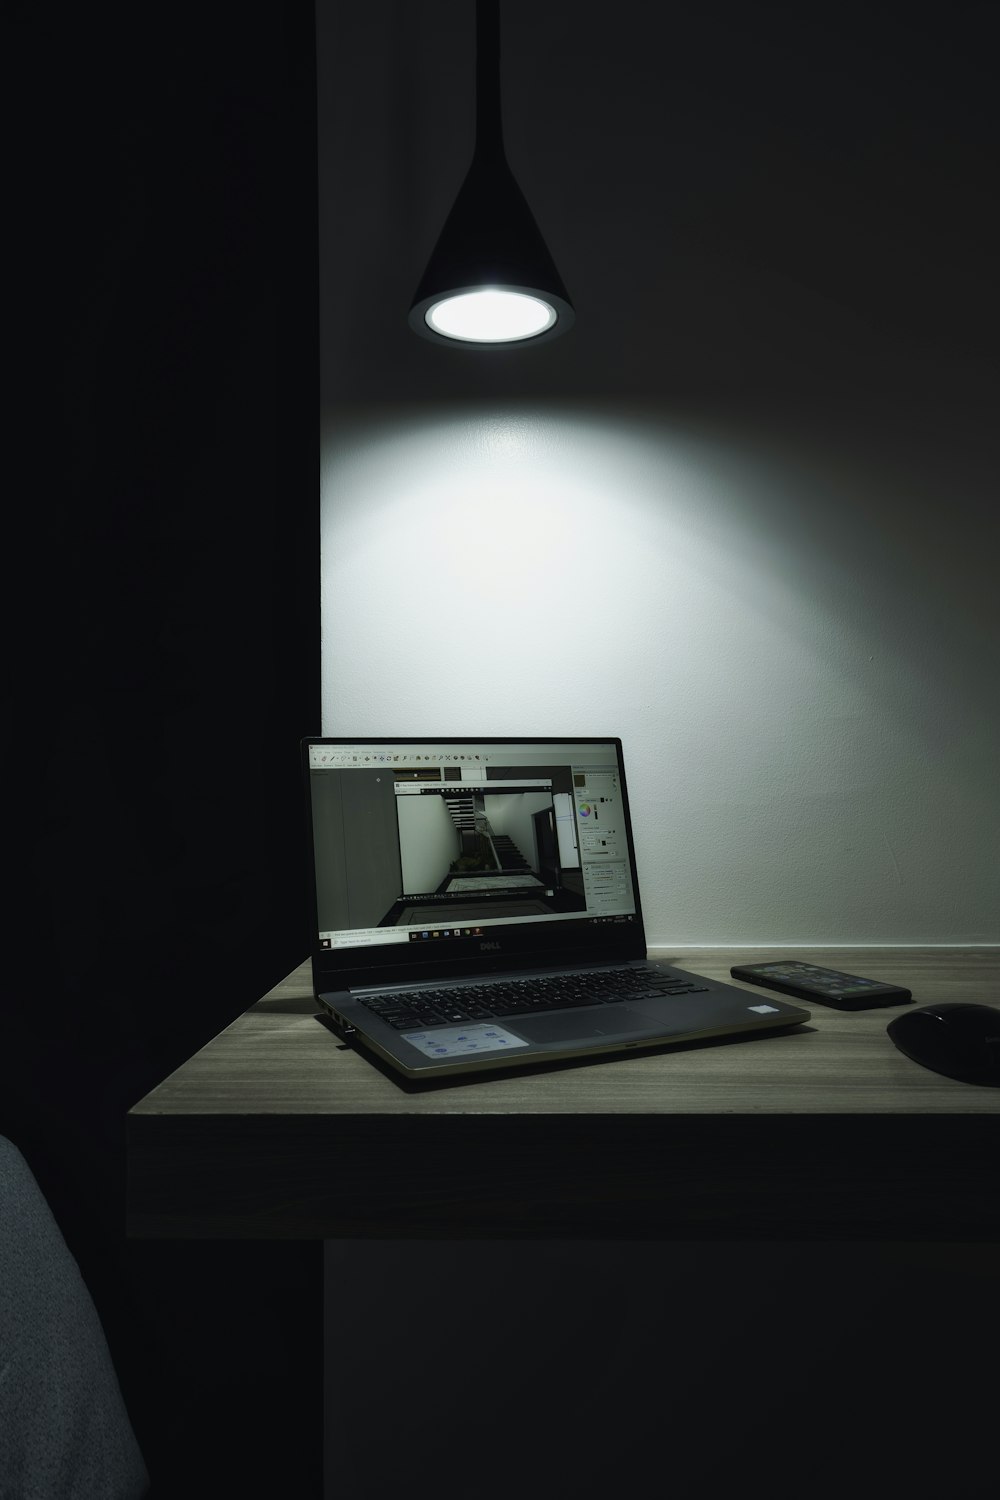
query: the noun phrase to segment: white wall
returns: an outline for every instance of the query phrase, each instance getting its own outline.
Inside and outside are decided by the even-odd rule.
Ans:
[[[473,12],[466,2],[318,5],[324,722],[329,732],[621,734],[625,747],[649,937],[668,946],[1000,941],[997,754],[1000,641],[996,350],[1000,327],[988,135],[975,111],[989,56],[984,22],[968,9],[948,26],[898,26],[893,9],[869,8],[863,49],[850,29],[735,5],[675,8],[504,0],[505,129],[510,159],[577,306],[574,331],[544,347],[485,352],[444,350],[410,334],[405,311],[469,160],[473,115]]]
[[[323,732],[343,734],[620,734],[624,742],[648,937],[655,944],[977,943],[1000,940],[998,869],[996,524],[986,465],[950,431],[883,429],[878,445],[840,415],[807,431],[777,422],[682,418],[603,402],[518,407],[492,402],[402,408],[341,406],[326,419],[322,452]]]

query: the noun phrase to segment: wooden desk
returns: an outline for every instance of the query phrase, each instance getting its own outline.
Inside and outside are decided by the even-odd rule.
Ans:
[[[1000,1090],[963,1084],[924,1070],[897,1052],[884,1031],[896,1008],[847,1014],[813,1005],[811,1024],[791,1034],[672,1049],[545,1071],[487,1076],[448,1087],[409,1087],[345,1046],[318,1016],[305,963],[133,1108],[129,1117],[128,1233],[135,1238],[565,1238],[989,1240],[1000,1239]],[[965,999],[1000,1003],[1000,948],[971,950],[810,949],[812,961],[911,986],[915,1003]],[[730,964],[766,955],[737,950],[660,951],[652,955],[709,977],[727,978]]]

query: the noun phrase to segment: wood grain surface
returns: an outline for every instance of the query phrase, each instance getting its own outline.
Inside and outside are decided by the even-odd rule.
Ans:
[[[129,1118],[129,1233],[141,1236],[615,1236],[996,1238],[1000,1228],[995,1166],[1000,1135],[1000,1090],[969,1085],[929,1072],[900,1054],[885,1033],[896,1008],[847,1013],[812,1004],[810,1023],[788,1034],[678,1047],[575,1065],[492,1074],[442,1086],[409,1084],[343,1044],[318,1014],[305,963],[133,1108]],[[1000,949],[810,949],[810,961],[909,986],[917,1004],[946,1000],[1000,1001]],[[796,954],[704,949],[652,955],[695,973],[728,980],[731,963]]]
[[[308,963],[298,968],[135,1107],[131,1114],[437,1114],[502,1111],[540,1113],[757,1113],[973,1113],[1000,1109],[998,1091],[950,1080],[918,1066],[900,1054],[886,1035],[887,1021],[905,1006],[847,1013],[809,1002],[810,1024],[793,1033],[679,1047],[508,1074],[480,1075],[468,1082],[413,1085],[350,1049],[326,1026],[312,995]],[[916,1005],[949,1000],[983,1000],[1000,1005],[1000,949],[867,949],[809,950],[810,961],[911,987]],[[737,949],[650,953],[652,957],[728,983],[731,964],[796,954],[760,954]]]

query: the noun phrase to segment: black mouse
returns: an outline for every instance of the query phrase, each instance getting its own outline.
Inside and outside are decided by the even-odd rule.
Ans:
[[[931,1005],[905,1011],[888,1023],[887,1033],[899,1050],[916,1062],[934,1071],[965,1082],[1000,1086],[1000,1008],[984,1004],[955,1002]]]

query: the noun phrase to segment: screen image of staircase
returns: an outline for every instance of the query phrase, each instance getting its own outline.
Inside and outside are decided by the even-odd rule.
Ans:
[[[503,870],[517,872],[530,872],[530,865],[514,842],[509,836],[501,834],[491,834],[490,839],[499,867]]]
[[[480,845],[477,830],[477,813],[474,797],[466,794],[448,795],[444,799],[453,823],[459,834],[461,855],[467,858],[472,856]]]
[[[452,820],[459,834],[463,856],[470,860],[478,856],[487,868],[515,873],[531,873],[531,866],[512,838],[495,832],[485,812],[483,801],[472,793],[445,797]]]

